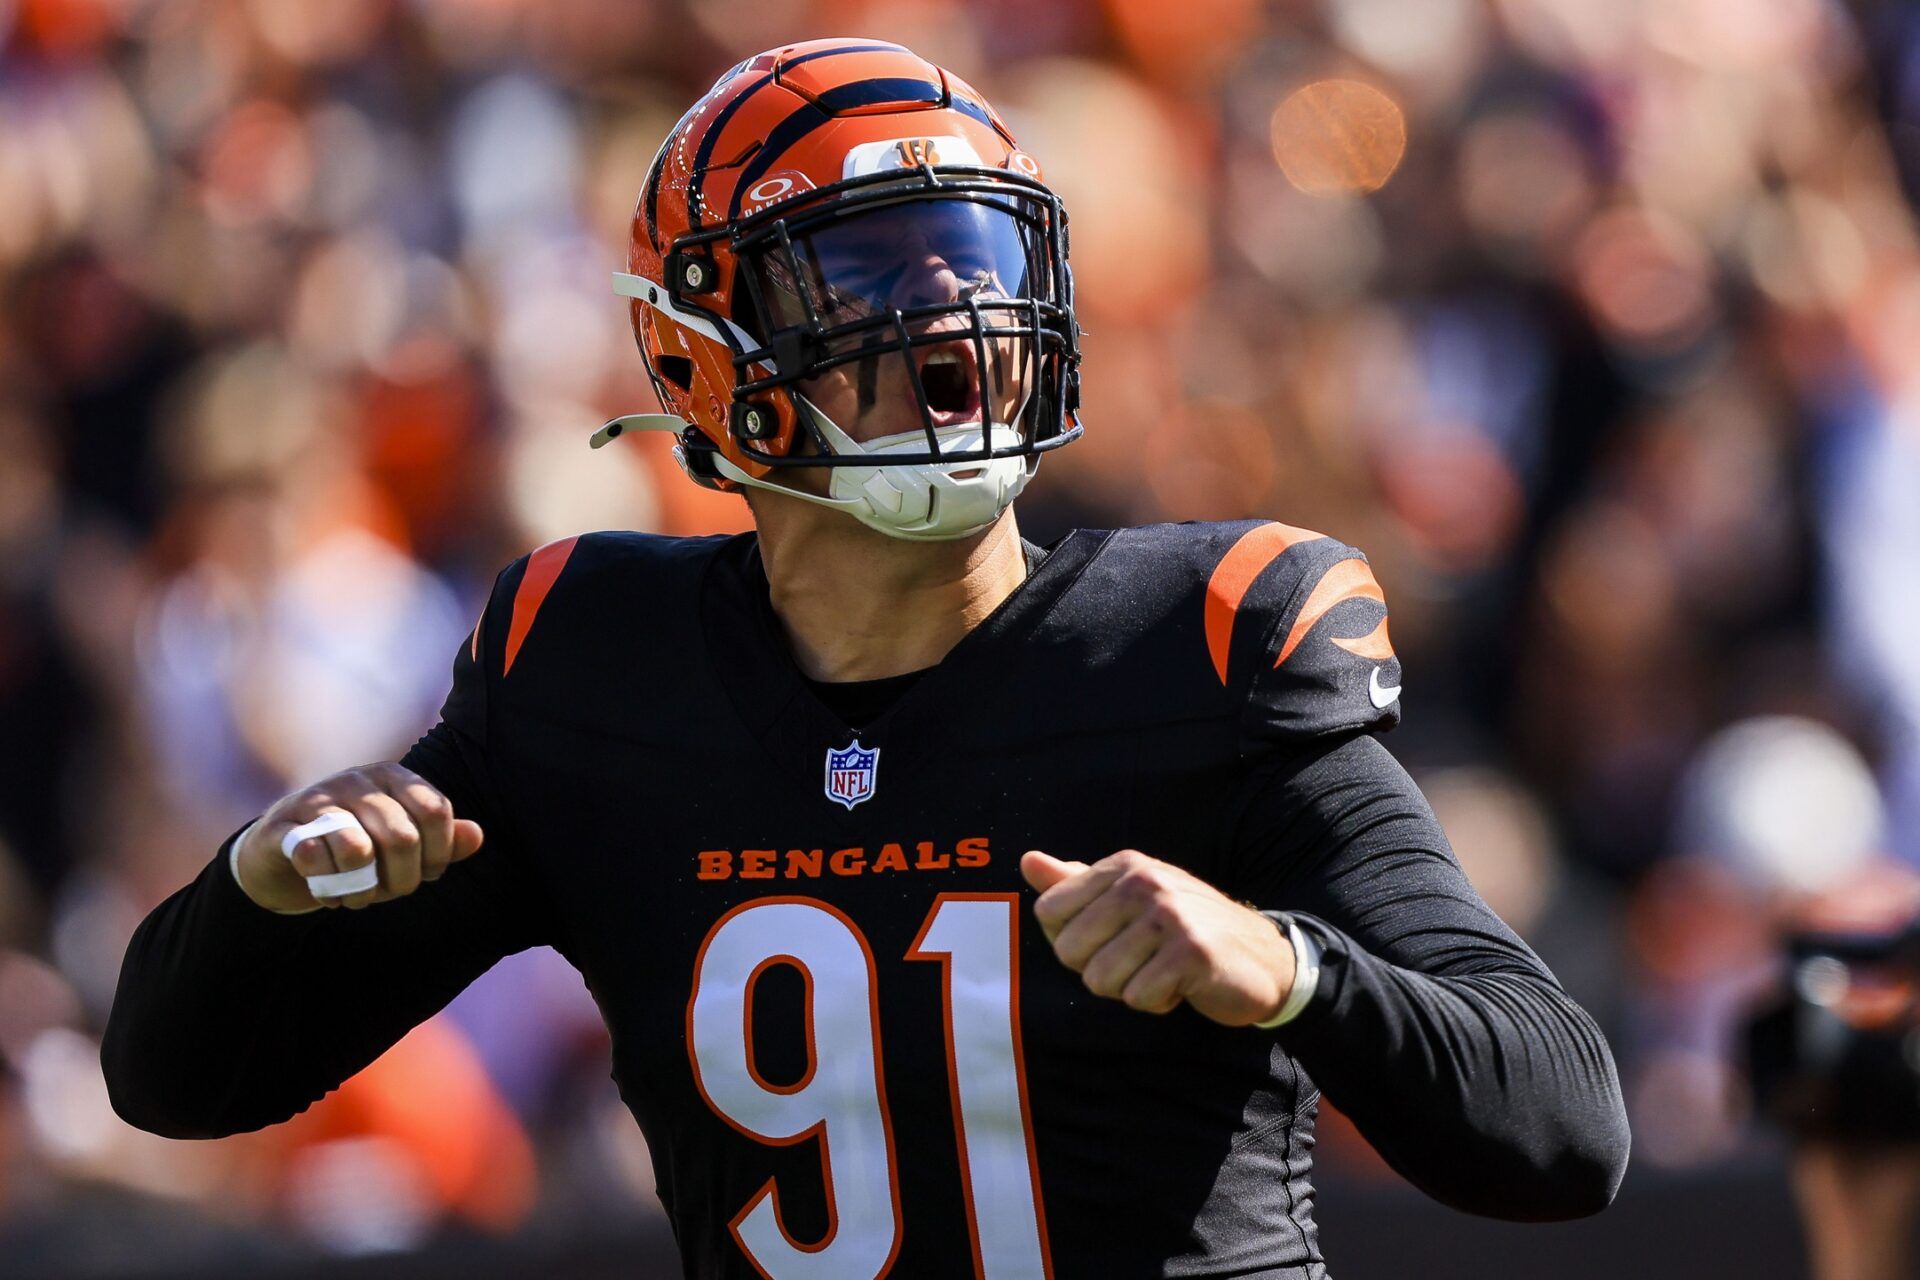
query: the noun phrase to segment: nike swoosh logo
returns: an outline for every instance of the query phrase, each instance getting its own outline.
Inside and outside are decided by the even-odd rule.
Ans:
[[[1369,694],[1372,704],[1379,709],[1384,709],[1395,701],[1400,696],[1402,685],[1382,686],[1379,682],[1381,668],[1377,666],[1370,672],[1369,685]]]

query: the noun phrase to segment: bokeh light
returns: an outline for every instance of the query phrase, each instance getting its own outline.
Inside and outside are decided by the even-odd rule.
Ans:
[[[1390,96],[1370,84],[1352,80],[1330,79],[1310,83],[1289,94],[1276,109],[1270,126],[1274,156],[1288,180],[1305,193],[1316,196],[1373,192],[1384,186],[1400,164],[1407,145],[1406,120],[1400,107]]]

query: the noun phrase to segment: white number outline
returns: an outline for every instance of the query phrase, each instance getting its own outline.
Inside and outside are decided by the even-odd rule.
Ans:
[[[774,1223],[787,1245],[803,1254],[821,1254],[838,1238],[841,1225],[826,1129],[829,1116],[785,1138],[755,1132],[714,1102],[703,1077],[695,1029],[702,988],[700,980],[710,947],[726,926],[745,913],[757,908],[784,905],[814,908],[834,917],[859,947],[864,959],[871,1035],[874,1090],[885,1147],[886,1170],[891,1204],[892,1243],[876,1275],[886,1275],[896,1260],[903,1238],[897,1156],[885,1086],[875,958],[866,936],[843,911],[826,902],[802,896],[773,896],[748,900],[728,910],[711,926],[696,955],[693,986],[685,1014],[686,1043],[695,1087],[711,1112],[743,1136],[758,1144],[786,1148],[818,1138],[823,1192],[828,1218],[827,1230],[817,1242],[805,1243],[795,1239],[783,1221],[775,1178],[771,1176],[728,1221],[729,1232],[744,1257],[768,1280],[778,1280],[762,1264],[743,1235],[743,1225],[764,1204],[771,1204]],[[801,969],[807,988],[808,1067],[795,1086],[769,1086],[753,1064],[752,1039],[743,1040],[743,1053],[753,1082],[774,1096],[795,1097],[816,1079],[819,1058],[813,1036],[815,988],[811,971],[798,957],[782,952],[766,956],[756,963],[742,987],[742,1032],[750,1031],[752,986],[772,963],[790,963]]]
[[[1034,1140],[1021,1029],[1019,958],[1019,895],[1014,893],[944,892],[938,895],[905,955],[908,961],[937,961],[941,969],[943,1017],[950,1100],[976,1278],[994,1280],[1003,1275],[1030,1275],[1035,1261],[1046,1280],[1052,1280],[1051,1254]],[[973,1145],[967,1137],[966,1115],[981,1112],[980,1102],[967,1106],[968,1094],[984,1091],[963,1089],[958,1050],[960,1025],[954,998],[955,948],[928,946],[944,913],[953,923],[946,932],[964,928],[949,907],[954,903],[999,905],[1005,908],[1006,996],[1001,1012],[1007,1023],[1007,1047],[1022,1136],[1031,1230],[1014,1215],[995,1212],[983,1226],[978,1212]],[[980,1028],[990,1035],[996,1028]]]
[[[903,958],[909,962],[928,961],[940,964],[943,1022],[950,1102],[975,1275],[983,1280],[1002,1280],[1039,1274],[1052,1280],[1051,1254],[1032,1125],[1020,1024],[1018,893],[947,892],[938,894]],[[955,959],[968,928],[950,908],[957,904],[969,919],[979,919],[978,903],[1005,907],[1004,1045],[993,1043],[1002,1026],[1000,1013],[965,1041],[973,1056],[1003,1052],[1010,1065],[1024,1149],[1024,1183],[1030,1189],[1031,1227],[997,1213],[989,1216],[985,1241],[977,1205],[976,1162],[967,1135],[967,1116],[1008,1111],[1006,1096],[995,1100],[990,1087],[963,1088],[958,1043],[960,1028],[952,990],[956,963],[974,969],[969,982],[993,981],[992,952],[974,948]],[[697,953],[686,1014],[686,1042],[696,1089],[711,1112],[743,1136],[762,1145],[785,1147],[818,1138],[829,1227],[821,1239],[809,1245],[793,1239],[781,1218],[775,1178],[770,1177],[729,1222],[729,1231],[744,1257],[768,1280],[776,1280],[744,1240],[740,1225],[769,1200],[782,1239],[797,1252],[817,1254],[834,1242],[840,1228],[826,1128],[831,1115],[786,1138],[773,1137],[748,1127],[715,1103],[703,1077],[694,1024],[709,947],[727,925],[751,910],[780,905],[814,908],[833,918],[856,942],[865,961],[875,1094],[884,1135],[892,1217],[892,1247],[876,1275],[885,1275],[896,1261],[904,1233],[896,1148],[886,1096],[878,996],[878,970],[872,946],[859,926],[844,911],[820,899],[796,895],[778,895],[744,901],[727,910],[710,928]],[[741,1030],[746,1071],[753,1085],[775,1096],[797,1096],[814,1081],[820,1062],[815,1036],[816,987],[812,970],[799,956],[777,950],[757,959],[741,987]],[[804,1008],[807,1067],[795,1083],[782,1086],[769,1083],[754,1064],[751,999],[758,979],[777,963],[798,968],[805,988]],[[944,944],[929,945],[937,932],[947,934]]]

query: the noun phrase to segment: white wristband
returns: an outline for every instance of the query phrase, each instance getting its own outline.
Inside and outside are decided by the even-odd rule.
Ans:
[[[244,885],[241,879],[238,860],[241,847],[260,821],[257,817],[253,822],[249,823],[230,843],[228,860],[229,868],[235,884],[245,891]]]
[[[233,881],[243,894],[247,894],[239,869],[239,856],[242,845],[259,823],[259,819],[255,819],[234,838],[229,845],[228,864]],[[274,914],[287,915],[297,915],[308,914],[322,909],[316,906],[284,911],[275,911]]]
[[[1294,974],[1292,986],[1286,999],[1272,1018],[1253,1025],[1265,1029],[1274,1029],[1291,1022],[1305,1010],[1317,987],[1321,965],[1321,949],[1316,940],[1300,928],[1296,921],[1288,915],[1284,931],[1294,952]]]

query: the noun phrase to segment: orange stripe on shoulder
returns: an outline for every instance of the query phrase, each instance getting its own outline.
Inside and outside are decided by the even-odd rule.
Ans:
[[[1360,657],[1375,661],[1385,661],[1395,655],[1388,635],[1387,620],[1384,615],[1373,630],[1364,636],[1355,638],[1333,638],[1332,643],[1341,648]]]
[[[1335,606],[1349,599],[1364,598],[1384,602],[1384,596],[1367,563],[1359,559],[1345,559],[1331,566],[1315,585],[1289,631],[1274,663],[1275,667],[1284,664],[1317,622]],[[1371,649],[1386,645],[1384,620],[1373,632],[1352,643]],[[1356,646],[1350,651],[1362,653]]]
[[[1245,595],[1263,570],[1292,546],[1326,536],[1309,530],[1272,522],[1248,530],[1224,555],[1209,579],[1205,604],[1205,637],[1218,678],[1225,685],[1233,624]]]
[[[538,612],[566,564],[578,540],[577,534],[545,545],[530,554],[526,569],[516,590],[505,648],[502,676],[509,672]]]

